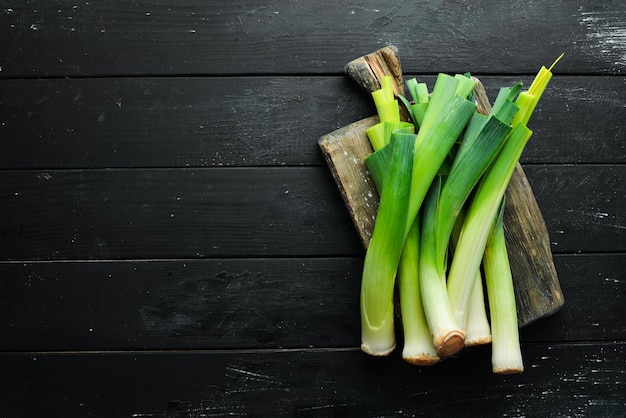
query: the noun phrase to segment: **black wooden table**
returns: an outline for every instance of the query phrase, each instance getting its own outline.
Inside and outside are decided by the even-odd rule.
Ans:
[[[625,236],[626,3],[615,1],[558,2],[438,1],[288,2],[172,0],[136,1],[4,1],[0,16],[0,416],[202,417],[207,416],[623,416],[626,409],[626,242]],[[491,374],[490,347],[474,348],[431,368],[408,366],[397,354],[378,360],[361,353],[358,302],[363,249],[316,142],[321,135],[375,113],[370,98],[342,73],[344,63],[388,44],[398,46],[405,74],[432,83],[437,72],[471,72],[482,80],[492,98],[498,87],[520,80],[528,85],[538,68],[565,54],[531,124],[534,135],[521,159],[545,218],[566,303],[558,313],[521,329],[525,373],[506,377]]]

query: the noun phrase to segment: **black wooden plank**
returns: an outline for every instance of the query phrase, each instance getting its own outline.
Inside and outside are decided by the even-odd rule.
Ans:
[[[533,73],[541,64],[548,65],[564,51],[568,57],[559,67],[559,72],[619,74],[625,67],[623,38],[626,7],[622,2],[590,1],[583,6],[570,2],[525,2],[516,5],[485,0],[470,3],[448,2],[444,8],[437,2],[401,2],[391,5],[369,0],[355,4],[339,2],[312,3],[308,2],[267,4],[257,0],[244,2],[191,0],[182,5],[175,1],[117,1],[78,3],[66,0],[54,2],[38,1],[4,1],[0,21],[2,75],[10,77],[133,74],[205,74],[250,73],[338,73],[347,61],[390,43],[398,45],[405,68],[418,72],[437,72],[444,68],[456,72],[474,71],[498,73],[522,72]]]
[[[565,300],[564,306],[554,315],[544,318],[523,328],[520,337],[525,342],[555,341],[624,340],[626,336],[626,323],[622,320],[626,315],[626,254],[593,254],[555,255],[554,260]]]
[[[319,137],[343,126],[374,114],[371,97],[363,92],[346,76],[330,77],[279,77],[139,78],[3,80],[0,86],[0,168],[61,168],[249,166],[324,165],[317,143]],[[610,163],[626,161],[622,140],[626,133],[622,122],[626,117],[623,99],[626,95],[626,77],[560,77],[556,76],[549,86],[531,122],[534,135],[521,158],[524,163]],[[520,79],[527,86],[533,78],[480,76],[491,97],[495,98],[499,87],[511,85]],[[411,75],[428,83],[432,89],[433,76]]]
[[[217,349],[358,347],[360,340],[359,299],[362,257],[352,258],[320,258],[192,260],[108,262],[74,262],[0,263],[0,351],[30,351],[136,349]],[[626,305],[625,254],[586,255],[556,255],[555,261],[566,303],[559,313],[523,328],[521,336],[523,342],[626,340]],[[594,304],[589,302],[589,295],[593,295]]]
[[[3,139],[0,145],[0,168],[175,167],[285,165],[323,164],[317,141],[319,137],[342,126],[372,115],[374,111],[372,99],[360,94],[357,85],[346,77],[323,77],[177,78],[160,78],[8,80],[0,82],[0,134]]]
[[[184,349],[334,346],[356,346],[360,335],[358,297],[360,286],[361,259],[273,259],[250,259],[110,262],[0,263],[0,313],[4,320],[0,324],[0,351],[136,349]]]
[[[452,416],[458,417],[491,416],[620,416],[626,407],[624,343],[608,344],[529,345],[524,347],[526,371],[522,374],[507,377],[492,375],[488,348],[483,347],[429,368],[410,366],[395,356],[383,359],[370,357],[355,350],[253,352],[137,353],[0,354],[0,365],[3,371],[0,395],[0,413],[16,418],[45,415],[110,417],[117,416],[153,417],[196,416]]]
[[[626,108],[623,101],[626,96],[626,77],[566,77],[554,76],[545,91],[528,125],[534,133],[525,149],[521,159],[522,163],[557,163],[561,164],[580,163],[626,163],[626,154],[623,144],[623,139],[626,135],[625,126],[622,121],[626,119]],[[477,75],[484,83],[489,96],[493,100],[497,95],[498,89],[503,86],[509,86],[520,80],[527,89],[533,78],[519,77],[483,77]]]
[[[361,255],[363,249],[327,167],[263,168],[154,169],[30,171],[0,171],[0,260],[87,259],[140,259],[275,256],[322,256]],[[540,165],[527,167],[527,174],[543,212],[555,252],[624,251],[624,221],[623,217],[625,165],[576,166]]]
[[[187,170],[90,170],[33,172],[9,171],[1,172],[2,220],[2,259],[56,259],[197,258],[230,256],[283,256],[363,252],[362,248],[327,168],[239,169],[222,168]]]
[[[525,167],[525,170],[549,229],[553,252],[622,251],[626,248],[624,208],[626,201],[626,185],[623,180],[626,176],[624,165],[604,165],[583,167],[578,165],[568,166],[535,165]]]

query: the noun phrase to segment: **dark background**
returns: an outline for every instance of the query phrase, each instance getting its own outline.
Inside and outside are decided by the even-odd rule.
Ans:
[[[0,1],[0,416],[202,417],[207,416],[620,416],[626,409],[626,278],[624,121],[626,117],[626,4],[619,1],[554,2],[442,1],[163,1],[20,1]],[[409,366],[397,354],[378,360],[360,353],[359,286],[364,251],[316,142],[320,136],[375,113],[369,96],[343,74],[345,63],[388,44],[397,45],[405,74],[432,83],[437,73],[471,72],[482,80],[492,98],[499,87],[520,80],[528,86],[537,70],[565,53],[531,123],[534,134],[521,159],[549,228],[554,258],[566,302],[560,312],[522,329],[525,373],[507,377],[491,375],[490,346],[472,349],[429,369]]]

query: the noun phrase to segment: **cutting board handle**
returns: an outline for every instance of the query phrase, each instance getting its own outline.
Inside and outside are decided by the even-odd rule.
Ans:
[[[380,81],[382,77],[388,75],[392,76],[394,96],[404,95],[404,83],[403,74],[397,47],[392,45],[388,45],[369,54],[360,57],[345,65],[344,71],[364,89],[370,93],[377,90],[381,87]],[[402,105],[400,107],[401,119],[405,121],[410,121],[409,111]]]
[[[404,90],[404,83],[401,65],[397,47],[390,45],[358,58],[345,65],[344,71],[362,87],[370,93],[381,88],[380,80],[383,76],[390,75],[393,77],[394,95],[403,94]]]

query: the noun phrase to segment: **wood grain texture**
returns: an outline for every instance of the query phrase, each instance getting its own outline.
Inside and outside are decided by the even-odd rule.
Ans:
[[[518,315],[519,324],[526,325],[544,317],[554,314],[563,306],[565,300],[553,259],[549,233],[542,213],[527,177],[521,165],[517,163],[505,193],[504,204],[504,234],[513,283]]]
[[[546,416],[555,411],[567,415],[598,416],[617,416],[626,406],[626,388],[622,376],[625,343],[603,344],[529,345],[522,347],[528,371],[513,377],[493,376],[490,370],[490,354],[487,347],[480,347],[459,357],[428,368],[420,368],[406,364],[398,357],[374,358],[355,350],[241,351],[211,352],[139,352],[62,354],[44,353],[0,353],[0,363],[4,378],[0,384],[0,399],[3,414],[16,418],[33,416],[43,409],[53,415],[76,416],[146,416],[150,417],[191,416],[304,416],[449,416],[472,417],[480,410],[482,416]]]
[[[0,263],[0,336],[0,352],[139,350],[222,350],[231,349],[358,348],[360,343],[360,325],[358,301],[363,257],[339,258],[290,258],[211,259],[203,260],[152,260]],[[626,340],[626,325],[622,319],[626,313],[626,256],[622,254],[555,255],[555,260],[568,301],[558,313],[522,328],[521,339],[526,343]],[[590,295],[603,303],[589,303]]]
[[[54,79],[34,80],[3,80],[0,85],[0,167],[7,169],[167,167],[325,165],[317,143],[319,137],[341,127],[376,114],[371,98],[346,76],[326,77],[275,77],[191,77]],[[626,159],[623,144],[626,114],[622,99],[626,96],[626,77],[565,77],[557,75],[553,79],[530,123],[534,133],[522,156],[522,163],[623,163]],[[490,98],[495,98],[499,87],[510,85],[520,80],[528,86],[533,77],[494,77],[479,75]],[[415,74],[409,76],[424,80],[432,89],[434,77]]]
[[[623,341],[626,334],[626,324],[621,319],[626,312],[623,302],[626,295],[624,287],[626,275],[626,256],[622,253],[617,254],[587,254],[555,255],[555,263],[559,272],[563,292],[567,298],[567,302],[559,312],[525,327],[521,331],[521,337],[524,342],[601,340],[608,341],[612,339]],[[616,327],[605,328],[607,323],[615,323]]]
[[[363,248],[327,166],[290,168],[264,168],[149,169],[26,171],[14,170],[0,171],[0,260],[183,258],[279,256],[342,256],[363,254]],[[554,252],[624,251],[624,214],[622,208],[626,194],[624,182],[626,165],[590,166],[530,165],[525,169],[546,221]]]
[[[395,96],[404,95],[404,81],[398,48],[392,45],[388,45],[368,54],[353,60],[346,64],[343,71],[351,78],[357,82],[366,92],[370,93],[381,88],[381,79],[385,76],[391,76],[393,81],[393,92]]]
[[[345,65],[344,72],[368,93],[371,93],[381,88],[381,81],[383,76],[392,76],[392,81],[393,93],[395,97],[401,96],[405,96],[405,89],[403,73],[398,49],[393,45],[388,45],[361,57],[356,58]],[[400,119],[404,121],[410,121],[410,116],[406,106],[399,106]]]
[[[336,191],[328,186],[332,180],[327,168],[323,173],[321,167],[242,169],[110,170],[47,171],[0,171],[2,238],[0,255],[4,259],[64,259],[195,258],[236,256],[245,257],[260,255],[270,256],[325,255],[361,251],[350,220],[340,200],[334,199]]]
[[[1,324],[0,351],[30,351],[140,349],[229,349],[327,347],[332,340],[332,346],[355,346],[359,333],[358,298],[362,260],[353,258],[293,258],[262,259],[180,260],[105,262],[15,263],[0,263],[0,274],[7,279],[0,282],[0,312],[4,318]]]
[[[525,2],[524,7],[487,0],[471,2],[447,2],[444,8],[439,1],[422,0],[415,2],[402,1],[387,5],[371,0],[357,4],[336,2],[293,4],[288,2],[272,3],[250,0],[244,2],[188,0],[182,5],[174,0],[136,1],[111,0],[104,4],[80,4],[66,0],[51,3],[42,0],[22,1],[4,1],[0,22],[0,38],[4,40],[2,47],[2,77],[119,75],[136,74],[146,75],[163,74],[182,75],[197,74],[340,73],[346,62],[388,44],[394,44],[402,51],[404,70],[435,73],[444,69],[451,72],[534,73],[541,64],[549,64],[564,51],[568,59],[559,66],[560,73],[623,74],[625,45],[623,38],[626,7],[622,2],[589,1],[582,5],[570,2]]]
[[[367,129],[375,125],[379,120],[377,116],[373,116],[343,127],[321,137],[318,142],[328,166],[364,248],[368,248],[373,232],[380,199],[378,191],[365,163],[366,158],[374,152],[366,133]]]
[[[626,247],[623,204],[626,200],[625,177],[623,172],[625,165],[600,165],[593,168],[594,174],[579,176],[581,171],[579,166],[560,166],[538,165],[525,168],[529,175],[529,179],[545,218],[550,224],[549,230],[553,252],[569,252],[574,248],[578,247],[575,252],[589,252],[581,247],[589,245],[593,252],[623,252]],[[606,196],[598,191],[602,189],[607,190]],[[582,229],[586,231],[578,236]]]
[[[0,83],[0,133],[5,140],[0,143],[0,165],[4,168],[54,168],[256,166],[309,165],[322,163],[315,139],[328,131],[371,115],[373,106],[354,94],[352,83],[344,77],[248,77],[182,78],[142,77],[137,78],[13,80]],[[33,146],[41,152],[32,153]]]

